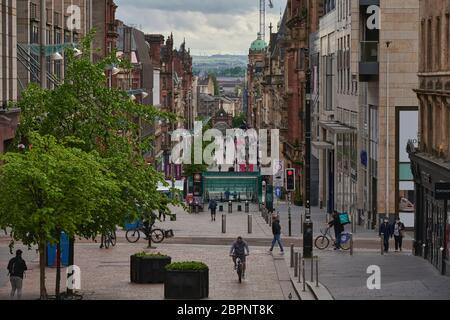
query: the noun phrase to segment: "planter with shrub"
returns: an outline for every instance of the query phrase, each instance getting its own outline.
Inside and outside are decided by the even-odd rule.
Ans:
[[[143,252],[130,256],[130,274],[131,282],[143,284],[148,283],[163,283],[165,278],[166,271],[165,267],[171,263],[171,257],[158,253],[154,254]]]
[[[166,266],[166,275],[164,283],[164,293],[166,299],[200,299],[207,298],[209,294],[209,269],[207,265],[201,262],[191,261],[186,261],[184,262],[178,262],[172,263]]]

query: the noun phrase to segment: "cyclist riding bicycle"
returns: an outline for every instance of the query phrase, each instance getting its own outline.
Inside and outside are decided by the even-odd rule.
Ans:
[[[245,278],[246,262],[246,257],[250,254],[248,245],[247,244],[240,235],[232,245],[230,251],[230,255],[233,260],[235,270],[236,268],[236,259],[239,257],[242,263],[242,277]]]

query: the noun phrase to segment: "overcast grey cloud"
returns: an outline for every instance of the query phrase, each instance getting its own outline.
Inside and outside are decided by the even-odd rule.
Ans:
[[[123,21],[127,24],[136,26],[146,33],[158,33],[166,36],[173,32],[177,46],[186,38],[187,45],[193,54],[214,54],[218,53],[247,54],[250,44],[256,37],[259,27],[259,0],[115,0],[118,6],[117,18]],[[271,22],[276,26],[280,16],[280,10],[284,10],[287,0],[274,0],[274,9],[267,8],[267,25]]]

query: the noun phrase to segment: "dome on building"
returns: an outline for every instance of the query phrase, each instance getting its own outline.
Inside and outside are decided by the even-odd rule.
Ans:
[[[254,41],[252,43],[250,49],[252,51],[260,51],[265,50],[267,46],[264,40],[261,39],[261,36],[258,32],[258,38]]]

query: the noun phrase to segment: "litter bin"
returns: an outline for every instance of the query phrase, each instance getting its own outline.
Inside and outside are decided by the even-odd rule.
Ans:
[[[238,205],[238,212],[241,212],[242,210],[242,206],[240,205]]]
[[[67,236],[63,231],[61,234],[60,241],[61,260],[60,260],[62,268],[63,267],[67,267],[69,264],[69,240]],[[56,245],[47,244],[47,266],[50,267],[57,267],[57,249]]]
[[[223,212],[223,205],[219,205],[219,212]]]

